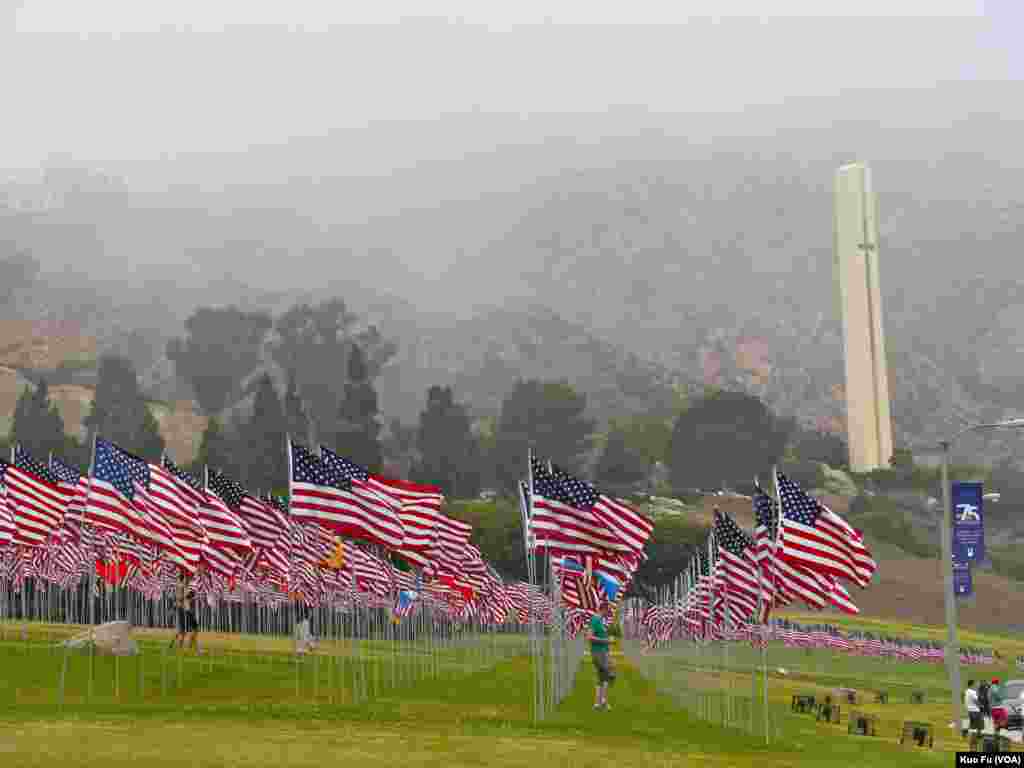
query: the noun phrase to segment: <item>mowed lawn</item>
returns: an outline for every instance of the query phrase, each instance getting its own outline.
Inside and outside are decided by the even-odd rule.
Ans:
[[[69,655],[63,710],[58,708],[58,690],[64,656],[54,644],[72,628],[32,626],[26,642],[8,628],[0,643],[0,766],[148,766],[387,766],[391,768],[485,766],[537,768],[591,766],[660,767],[699,765],[771,768],[778,766],[947,766],[963,743],[948,728],[948,697],[942,665],[896,663],[770,648],[769,667],[787,666],[787,677],[773,676],[768,689],[781,735],[769,748],[750,736],[695,720],[620,655],[611,712],[592,711],[593,671],[585,657],[574,691],[548,719],[535,727],[531,721],[532,672],[527,658],[515,655],[481,670],[491,659],[516,652],[520,638],[495,637],[489,651],[459,648],[396,654],[388,643],[331,647],[344,655],[293,662],[285,639],[207,637],[208,657],[163,655],[167,632],[139,632],[144,652],[140,660],[95,657],[89,692],[89,656]],[[839,685],[890,690],[891,704],[859,707],[881,717],[878,738],[847,736],[845,707],[842,725],[817,724],[811,716],[790,714],[788,698],[799,691],[822,694]],[[936,749],[931,751],[896,744],[902,719],[923,719],[935,725]],[[995,645],[1010,661],[1022,645],[1009,638],[971,636],[972,643]],[[698,678],[684,670],[660,681],[666,692]],[[997,668],[964,670],[965,676],[1011,676],[1005,664]],[[909,690],[925,690],[926,705],[909,705]],[[919,634],[899,625],[885,625],[892,634]],[[733,661],[758,659],[737,649]],[[659,669],[681,666],[668,657]]]

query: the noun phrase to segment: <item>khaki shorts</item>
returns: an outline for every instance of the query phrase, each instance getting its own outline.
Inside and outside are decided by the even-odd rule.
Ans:
[[[591,653],[593,664],[597,673],[599,684],[609,684],[615,681],[615,673],[611,666],[608,651],[593,651]]]

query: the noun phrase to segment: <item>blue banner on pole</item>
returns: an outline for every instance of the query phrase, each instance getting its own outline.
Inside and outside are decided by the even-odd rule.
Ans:
[[[973,596],[973,587],[971,567],[970,562],[959,562],[954,559],[953,566],[953,579],[954,593],[957,598],[968,598]]]
[[[983,491],[982,484],[977,482],[953,482],[951,491],[953,510],[952,548],[954,559],[960,562],[979,562],[984,560],[985,553],[983,513]]]

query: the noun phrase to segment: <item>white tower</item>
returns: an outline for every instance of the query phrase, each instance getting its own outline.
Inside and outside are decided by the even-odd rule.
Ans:
[[[839,289],[843,329],[846,387],[845,391],[850,468],[855,472],[865,472],[888,466],[893,453],[889,387],[883,329],[878,262],[878,210],[869,168],[859,162],[843,166],[836,172],[834,206],[834,267]]]

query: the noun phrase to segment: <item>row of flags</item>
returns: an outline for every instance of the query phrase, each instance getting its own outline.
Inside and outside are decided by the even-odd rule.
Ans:
[[[832,625],[805,625],[784,619],[771,619],[764,624],[743,621],[731,629],[714,632],[712,640],[747,641],[756,646],[772,641],[780,642],[786,647],[804,649],[826,649],[862,656],[897,659],[915,662],[942,662],[945,657],[945,649],[940,642],[878,634],[860,630],[844,631]],[[649,649],[680,639],[701,639],[701,635],[676,612],[658,607],[645,607],[638,601],[630,601],[623,609],[623,621],[634,636],[645,636]],[[961,664],[988,665],[995,663],[996,657],[992,648],[960,647]]]
[[[776,495],[772,497],[757,483],[753,495],[754,531],[748,534],[729,514],[716,508],[711,533],[676,583],[672,595],[664,595],[661,604],[648,606],[641,620],[649,643],[663,642],[679,620],[690,633],[709,638],[726,637],[751,625],[765,625],[773,609],[801,602],[814,611],[830,606],[850,615],[860,613],[847,587],[866,588],[877,568],[860,532],[782,473],[773,471]]]
[[[540,459],[531,452],[528,458],[529,476],[520,483],[520,498],[527,549],[530,554],[547,554],[552,592],[566,612],[568,635],[573,638],[593,615],[601,615],[607,623],[611,621],[641,562],[646,559],[645,548],[653,532],[654,523],[627,502],[605,494],[589,483],[571,474],[549,460]]]
[[[409,616],[421,605],[443,605],[454,619],[492,623],[544,619],[552,614],[551,599],[527,583],[506,584],[471,541],[472,526],[443,512],[444,497],[438,488],[380,476],[324,447],[316,452],[288,440],[289,498],[254,492],[217,470],[205,468],[202,478],[193,477],[164,455],[159,462],[147,461],[100,437],[95,440],[90,473],[84,475],[56,456],[42,462],[15,445],[10,462],[0,462],[0,576],[17,583],[31,576],[69,588],[95,570],[101,582],[129,585],[156,599],[170,589],[180,572],[187,574],[196,588],[211,599],[271,601],[302,599],[308,605],[361,600],[390,608],[396,621]]]

